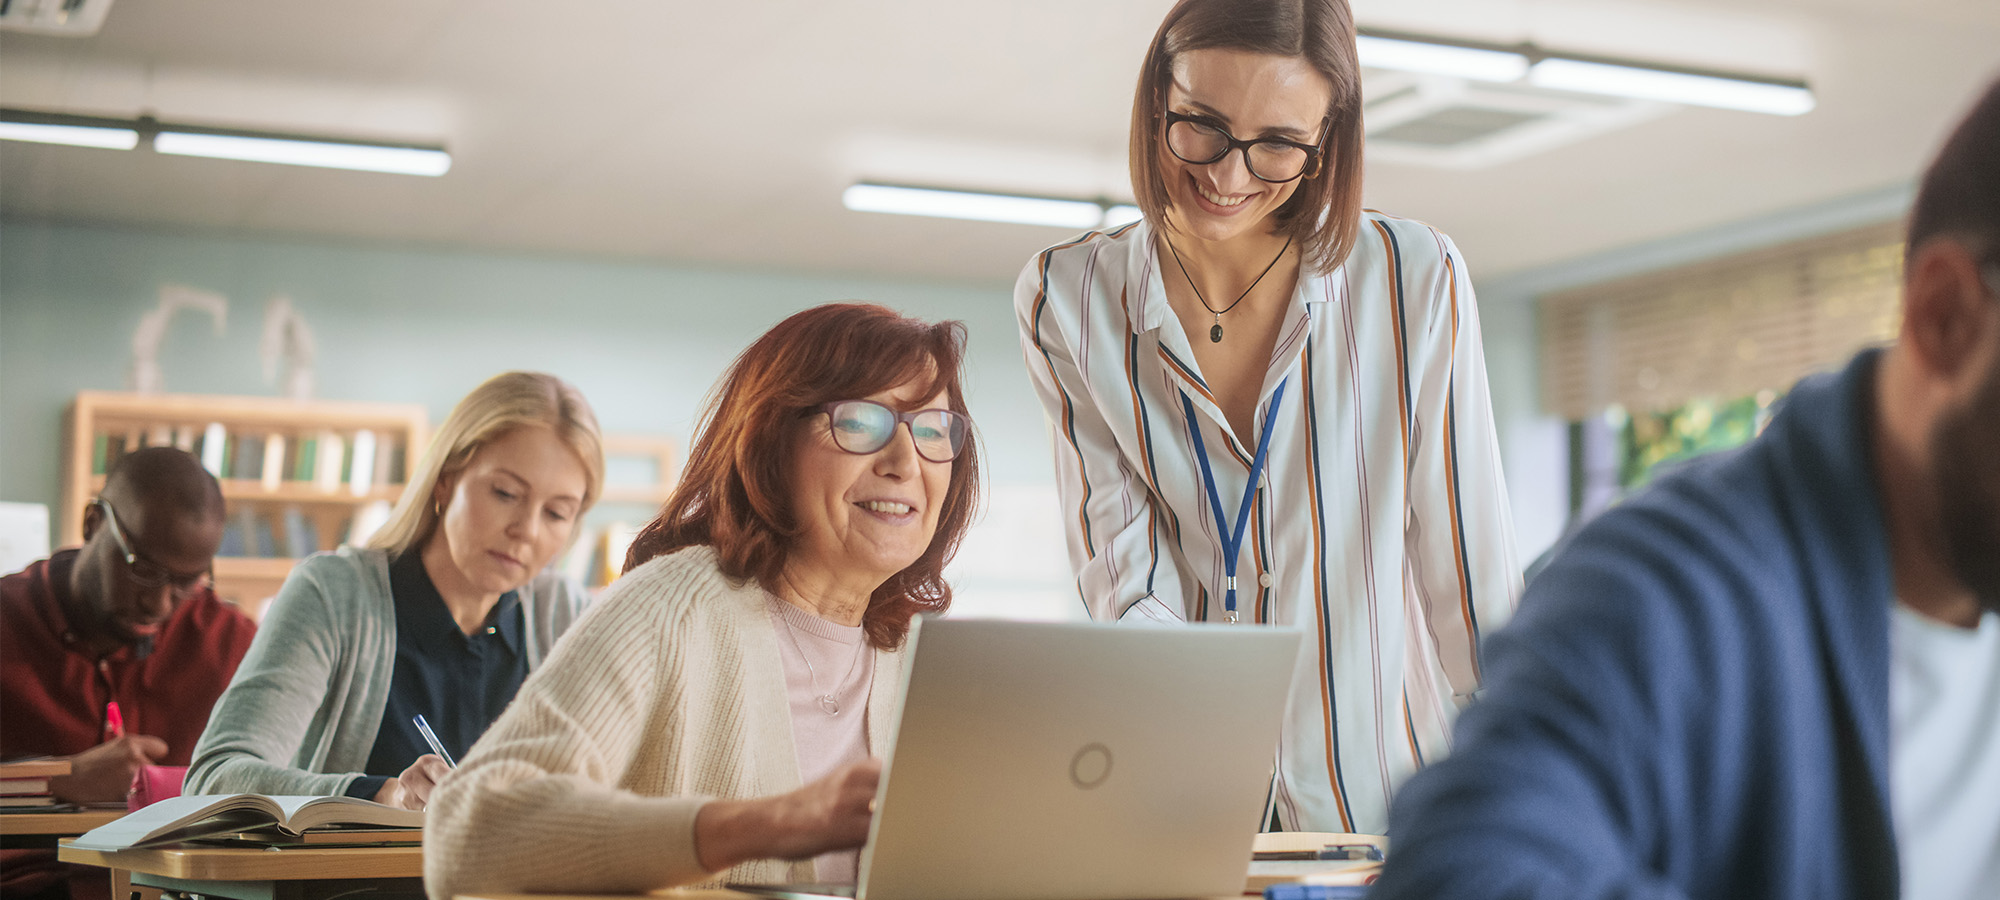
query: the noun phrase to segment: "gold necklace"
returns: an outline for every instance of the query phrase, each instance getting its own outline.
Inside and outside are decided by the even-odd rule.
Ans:
[[[1288,236],[1287,240],[1279,252],[1259,275],[1235,300],[1221,310],[1216,310],[1208,304],[1191,277],[1172,242],[1163,229],[1160,236],[1167,244],[1181,272],[1202,306],[1214,316],[1214,322],[1209,334],[1212,343],[1220,343],[1224,333],[1220,320],[1221,316],[1242,302],[1247,296],[1275,266],[1292,244],[1292,237]]]

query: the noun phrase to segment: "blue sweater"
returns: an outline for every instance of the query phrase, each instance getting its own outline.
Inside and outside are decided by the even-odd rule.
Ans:
[[[1877,352],[1861,353],[1842,373],[1800,383],[1764,434],[1740,450],[1695,462],[1606,514],[1578,533],[1527,590],[1516,618],[1486,646],[1487,694],[1457,722],[1454,754],[1408,781],[1392,808],[1390,865],[1370,898],[1526,898],[1894,898],[1898,875],[1887,804],[1890,559],[1872,464],[1871,429]]]

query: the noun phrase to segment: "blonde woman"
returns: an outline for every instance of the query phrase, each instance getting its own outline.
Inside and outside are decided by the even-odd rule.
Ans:
[[[604,467],[598,426],[587,401],[573,386],[545,373],[508,372],[488,380],[459,403],[435,436],[387,523],[364,549],[346,547],[306,559],[287,578],[196,748],[186,783],[187,793],[342,794],[420,810],[448,766],[430,751],[412,719],[424,715],[449,753],[461,756],[496,718],[580,612],[586,597],[580,587],[544,569],[571,542],[577,522],[601,493]]]

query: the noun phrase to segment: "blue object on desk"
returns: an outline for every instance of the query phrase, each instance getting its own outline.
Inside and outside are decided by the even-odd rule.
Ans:
[[[1357,885],[1315,885],[1286,883],[1271,885],[1265,888],[1263,896],[1267,900],[1358,900],[1367,896],[1368,887]]]

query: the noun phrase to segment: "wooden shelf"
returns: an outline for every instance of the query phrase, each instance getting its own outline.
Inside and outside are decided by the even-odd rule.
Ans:
[[[64,547],[81,543],[82,510],[104,485],[104,475],[94,472],[97,436],[155,435],[162,431],[204,430],[218,424],[234,439],[284,437],[295,452],[307,440],[331,432],[349,442],[363,429],[400,454],[406,470],[416,465],[429,439],[427,412],[422,405],[290,400],[281,398],[85,391],[77,395],[66,416],[60,542]],[[346,483],[330,489],[319,481],[287,480],[268,486],[261,479],[226,478],[218,480],[235,528],[245,515],[283,547],[283,506],[296,506],[315,534],[314,550],[331,550],[347,537],[349,519],[361,506],[380,501],[394,503],[403,489],[400,483],[374,484],[357,493]],[[213,563],[217,593],[256,617],[297,561],[290,558],[217,557]],[[253,550],[266,533],[241,535]]]
[[[330,492],[311,482],[283,481],[275,488],[266,487],[262,481],[249,479],[217,479],[225,499],[259,502],[309,504],[335,504],[347,506],[378,500],[393,503],[401,496],[403,484],[378,485],[357,496],[348,486],[343,485]],[[105,480],[104,475],[94,475],[91,480],[91,493],[101,492]]]
[[[677,441],[666,437],[606,434],[601,439],[607,462],[608,476],[617,474],[614,468],[620,460],[634,461],[654,469],[651,481],[642,483],[615,483],[608,478],[599,502],[605,504],[638,505],[658,507],[665,503],[678,481],[680,461]]]

